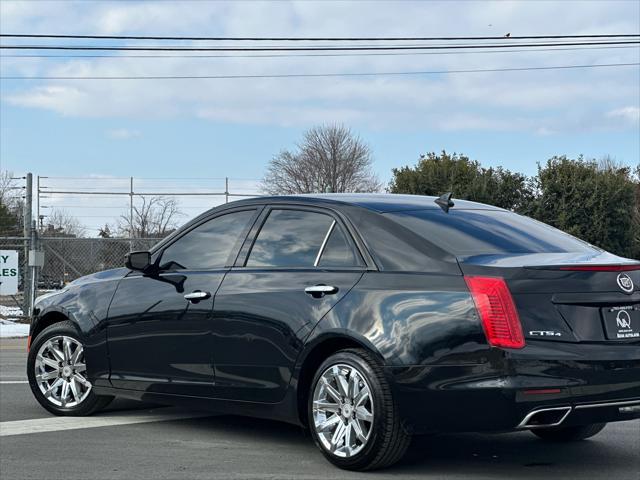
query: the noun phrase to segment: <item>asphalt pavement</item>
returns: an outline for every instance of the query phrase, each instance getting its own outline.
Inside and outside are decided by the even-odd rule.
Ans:
[[[591,440],[570,444],[548,444],[526,432],[488,435],[462,434],[415,438],[404,462],[386,470],[364,474],[341,471],[327,463],[303,431],[293,426],[274,422],[162,407],[121,400],[115,401],[107,411],[86,419],[69,419],[52,416],[39,406],[30,392],[25,373],[26,353],[24,339],[0,339],[0,479],[154,479],[216,479],[220,478],[319,479],[384,478],[405,479],[577,479],[640,480],[640,421],[613,423]]]

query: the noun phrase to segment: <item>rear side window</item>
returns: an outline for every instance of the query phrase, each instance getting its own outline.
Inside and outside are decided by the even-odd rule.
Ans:
[[[255,210],[247,210],[221,215],[202,224],[187,233],[164,250],[161,260],[161,268],[166,270],[193,269],[199,270],[221,268],[227,266],[228,259],[234,246],[255,214]]]
[[[318,266],[323,267],[347,267],[361,265],[354,251],[351,247],[341,227],[334,223],[319,260]]]
[[[270,212],[256,239],[249,255],[246,266],[251,267],[286,267],[345,266],[346,262],[350,262],[348,266],[358,265],[353,260],[354,254],[343,233],[332,217],[325,214],[303,210],[275,209]]]
[[[493,254],[561,253],[566,252],[592,253],[599,250],[589,244],[545,224],[521,215],[506,211],[492,210],[450,210],[448,214],[438,210],[431,209],[388,213],[384,214],[444,250],[459,256]]]

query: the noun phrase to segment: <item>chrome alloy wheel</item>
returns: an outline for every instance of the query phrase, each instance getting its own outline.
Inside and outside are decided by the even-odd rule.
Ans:
[[[349,458],[359,453],[366,445],[371,435],[373,428],[374,412],[372,392],[364,376],[354,367],[344,364],[336,364],[325,370],[319,378],[314,390],[312,410],[315,430],[320,441],[326,450],[338,457]]]
[[[35,361],[35,378],[39,388],[45,398],[54,405],[64,408],[74,407],[82,403],[87,397],[92,387],[91,383],[87,380],[83,345],[76,339],[66,336],[56,336],[47,340],[38,351]]]

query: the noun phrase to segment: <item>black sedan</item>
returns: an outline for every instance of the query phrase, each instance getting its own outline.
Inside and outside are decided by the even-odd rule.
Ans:
[[[148,252],[129,253],[124,268],[92,274],[38,300],[31,325],[28,376],[34,396],[47,410],[59,415],[88,415],[104,407],[114,396],[287,421],[307,428],[323,454],[338,467],[357,470],[380,468],[400,460],[413,435],[442,432],[530,430],[543,440],[570,441],[594,436],[609,422],[629,420],[640,417],[640,263],[617,257],[537,221],[483,204],[432,197],[389,195],[330,194],[306,196],[261,198],[235,202],[210,210],[189,223]]]

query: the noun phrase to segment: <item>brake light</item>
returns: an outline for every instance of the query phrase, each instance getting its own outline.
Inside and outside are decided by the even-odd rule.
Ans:
[[[640,270],[640,265],[578,265],[574,266],[568,266],[560,267],[559,270],[574,271],[607,271],[611,272],[628,271]]]
[[[519,317],[516,307],[510,292],[503,278],[496,277],[464,276],[465,280],[468,286],[479,314],[487,339],[491,346],[519,349],[525,347],[525,342]]]

